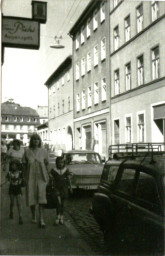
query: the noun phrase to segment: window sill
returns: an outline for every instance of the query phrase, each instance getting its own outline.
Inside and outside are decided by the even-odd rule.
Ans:
[[[101,59],[101,62],[104,62],[106,59],[106,57],[105,57]]]
[[[100,24],[103,24],[105,20],[105,18],[102,20],[100,20]]]

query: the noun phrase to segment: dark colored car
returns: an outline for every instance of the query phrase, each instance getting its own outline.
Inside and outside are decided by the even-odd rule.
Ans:
[[[101,158],[99,154],[91,150],[70,150],[72,151],[65,152],[64,155],[66,162],[67,165],[72,174],[72,181],[71,179],[73,189],[77,188],[88,189],[97,189],[101,176],[103,168],[103,164]]]
[[[165,151],[158,150],[154,151],[152,145],[150,148],[146,143],[146,150],[137,151],[137,144],[135,152],[118,152],[113,155],[114,158],[110,158],[106,163],[104,167],[97,193],[94,194],[92,205],[92,211],[95,218],[104,234],[105,242],[113,247],[116,244],[118,248],[123,247],[133,251],[132,253],[139,251],[138,255],[143,252],[148,253],[159,253],[153,255],[164,255],[165,210],[164,206],[165,192]]]

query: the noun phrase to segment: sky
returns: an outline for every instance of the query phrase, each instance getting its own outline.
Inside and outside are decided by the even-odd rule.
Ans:
[[[48,105],[48,89],[44,84],[50,76],[58,67],[68,55],[72,54],[72,41],[68,34],[69,31],[77,20],[82,12],[86,7],[90,0],[45,0],[47,3],[47,20],[46,24],[40,24],[40,46],[39,50],[33,50],[17,48],[11,48],[5,47],[4,62],[1,68],[1,73],[2,77],[1,82],[1,91],[2,89],[1,97],[2,103],[10,98],[14,99],[14,102],[24,106],[31,107],[35,109],[39,106],[44,106]],[[4,16],[12,16],[28,18],[32,18],[32,11],[31,4],[32,0],[1,0],[2,12]],[[54,36],[60,36],[61,34],[63,38],[61,42],[66,48],[60,49],[55,49],[49,47],[55,43]]]

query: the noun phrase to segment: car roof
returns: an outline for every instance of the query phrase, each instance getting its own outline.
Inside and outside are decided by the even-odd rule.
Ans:
[[[160,154],[158,155],[138,157],[134,159],[129,159],[131,158],[126,159],[122,159],[116,160],[115,159],[109,160],[106,162],[106,165],[120,165],[123,161],[123,166],[130,166],[135,167],[140,165],[142,168],[149,169],[149,172],[154,175],[159,176],[163,174],[165,174],[165,154]]]

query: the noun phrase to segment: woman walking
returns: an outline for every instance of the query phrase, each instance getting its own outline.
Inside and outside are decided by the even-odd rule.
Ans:
[[[24,156],[23,161],[25,165],[25,172],[26,188],[26,192],[27,206],[30,206],[32,215],[32,223],[37,223],[36,214],[36,206],[39,205],[39,227],[41,228],[45,228],[44,216],[44,206],[47,202],[46,197],[46,186],[48,182],[49,178],[48,171],[48,151],[41,147],[41,139],[39,135],[34,133],[31,137],[29,147],[25,152]]]

